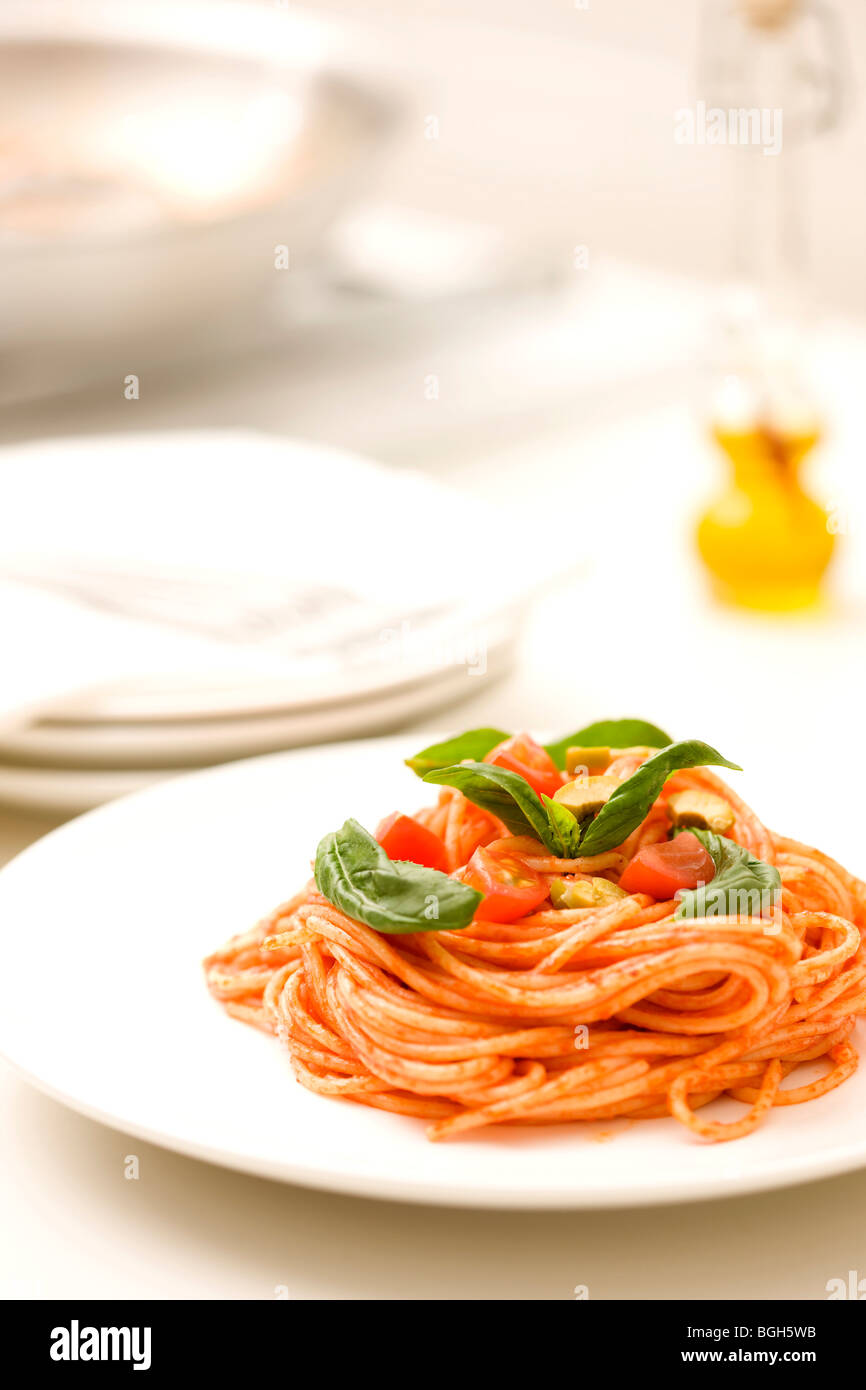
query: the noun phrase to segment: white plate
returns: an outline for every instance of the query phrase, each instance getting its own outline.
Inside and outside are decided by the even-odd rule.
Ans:
[[[438,1204],[522,1208],[574,1208],[674,1202],[773,1188],[866,1165],[866,1070],[823,1099],[774,1113],[757,1133],[739,1142],[707,1147],[671,1120],[540,1129],[498,1129],[436,1146],[426,1140],[421,1122],[310,1094],[296,1084],[278,1042],[228,1018],[205,992],[199,959],[230,934],[245,928],[304,880],[317,839],[351,813],[369,825],[396,806],[411,810],[429,795],[400,761],[425,739],[403,737],[297,751],[231,765],[173,780],[73,821],[34,845],[0,873],[3,969],[0,973],[0,1051],[37,1086],[83,1113],[158,1144],[237,1169],[326,1189]],[[768,772],[764,789],[755,781],[744,788],[772,824],[785,808]],[[785,828],[797,833],[796,813],[789,805]],[[827,825],[824,846],[843,852]]]
[[[452,671],[485,675],[487,653],[510,640],[530,597],[572,562],[556,554],[531,568],[511,566],[490,586],[490,557],[483,548],[468,549],[457,564],[443,565],[435,536],[449,533],[455,521],[495,531],[504,554],[518,539],[518,516],[466,498],[417,471],[386,469],[362,457],[316,444],[247,431],[160,432],[31,442],[0,451],[5,500],[0,512],[0,623],[4,638],[4,680],[0,686],[0,720],[12,726],[41,713],[58,720],[135,722],[310,712],[384,695]]]
[[[60,725],[57,738],[41,749],[39,739],[15,741],[11,735],[0,741],[0,771],[0,804],[75,815],[170,778],[189,768],[235,758],[274,746],[379,732],[459,703],[477,693],[464,670],[444,672],[440,678],[388,693],[376,699],[320,708],[305,715],[285,716],[283,720],[233,721],[240,728],[232,729],[229,721],[196,721],[180,726],[158,725],[162,739],[145,725],[142,729],[120,725],[95,726],[90,738],[77,725],[77,741]],[[485,680],[502,674],[512,656],[510,645],[488,655]],[[177,766],[183,757],[187,768]],[[165,766],[174,755],[175,765]]]
[[[464,665],[447,667],[423,680],[393,687],[366,698],[354,698],[248,717],[128,722],[53,718],[50,711],[42,711],[42,718],[0,729],[0,799],[19,801],[22,794],[38,802],[40,778],[47,787],[49,770],[52,786],[80,786],[68,804],[81,811],[108,799],[107,795],[90,796],[89,785],[99,792],[99,779],[117,771],[130,780],[136,767],[149,775],[153,767],[181,770],[288,748],[297,745],[385,732],[477,695],[482,684],[504,675],[513,660],[519,618],[515,614],[498,642],[486,650],[483,672],[474,673]]]
[[[73,816],[117,798],[132,794],[173,774],[159,771],[101,769],[97,771],[43,767],[36,768],[0,765],[0,804],[9,807]]]

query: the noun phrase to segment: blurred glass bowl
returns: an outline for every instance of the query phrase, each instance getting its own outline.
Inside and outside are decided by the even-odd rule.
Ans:
[[[370,179],[372,161],[396,120],[397,102],[356,60],[347,65],[345,35],[290,7],[127,0],[121,5],[66,0],[60,4],[29,0],[0,7],[0,300],[3,304],[0,345],[101,339],[192,325],[256,295],[274,274],[278,247],[285,247],[291,267],[305,260],[332,219]]]

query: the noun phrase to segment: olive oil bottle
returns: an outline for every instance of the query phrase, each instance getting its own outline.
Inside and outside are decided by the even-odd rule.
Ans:
[[[822,580],[833,554],[835,540],[826,510],[803,488],[800,466],[819,441],[818,424],[792,427],[756,420],[748,425],[712,424],[712,436],[731,466],[729,484],[702,516],[697,529],[698,549],[721,599],[749,608],[782,611],[814,605],[819,598]]]
[[[803,475],[805,464],[823,435],[804,366],[810,335],[806,235],[809,182],[807,162],[811,139],[834,125],[840,104],[838,62],[840,35],[833,7],[813,0],[703,0],[702,88],[721,111],[772,113],[778,138],[772,148],[739,136],[714,152],[728,217],[729,268],[722,294],[715,382],[709,428],[720,464],[727,463],[727,480],[697,523],[697,547],[718,597],[754,609],[785,611],[815,604],[837,540],[826,511],[809,493]]]

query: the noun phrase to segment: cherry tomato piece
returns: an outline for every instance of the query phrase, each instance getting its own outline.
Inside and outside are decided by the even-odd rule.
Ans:
[[[375,838],[392,860],[406,860],[447,873],[447,858],[445,846],[438,836],[414,818],[395,812],[380,823]]]
[[[463,882],[483,894],[483,900],[475,914],[476,919],[484,921],[512,922],[534,911],[549,896],[549,887],[545,877],[528,868],[519,856],[505,852],[493,852],[488,848],[478,847],[460,876]]]
[[[684,831],[670,841],[648,845],[641,849],[626,866],[619,880],[621,886],[627,893],[645,893],[659,900],[672,899],[678,891],[696,888],[701,883],[709,883],[715,875],[715,867],[713,859],[695,835]]]
[[[484,761],[521,775],[539,795],[544,794],[550,797],[563,785],[563,776],[548,753],[527,734],[521,734],[508,739],[496,746],[485,756]]]

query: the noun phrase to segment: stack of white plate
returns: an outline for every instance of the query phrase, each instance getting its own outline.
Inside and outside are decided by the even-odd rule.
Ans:
[[[507,667],[528,594],[518,523],[416,474],[386,469],[345,453],[257,434],[190,432],[51,441],[8,449],[0,457],[0,609],[4,666],[0,707],[0,802],[75,812],[184,769],[307,743],[387,730],[472,694]]]

